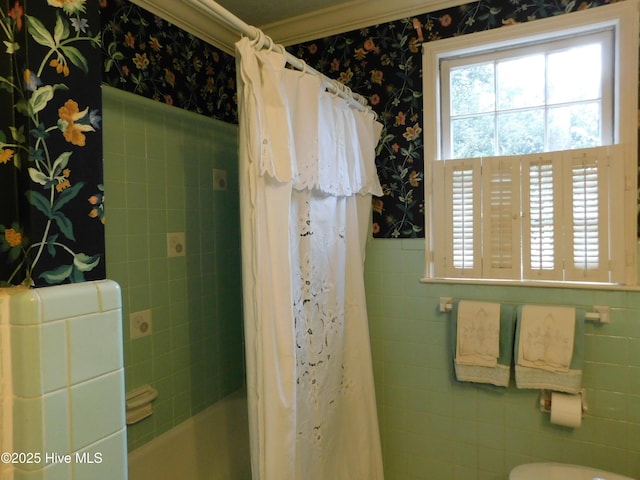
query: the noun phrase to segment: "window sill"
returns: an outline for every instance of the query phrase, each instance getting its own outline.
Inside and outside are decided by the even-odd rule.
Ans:
[[[520,281],[514,280],[482,279],[441,278],[425,277],[421,277],[420,282],[426,284],[446,284],[469,285],[498,286],[513,286],[526,287],[549,288],[565,288],[591,290],[622,291],[640,292],[640,285],[601,284],[592,283],[570,282],[546,281],[540,281],[524,280]]]

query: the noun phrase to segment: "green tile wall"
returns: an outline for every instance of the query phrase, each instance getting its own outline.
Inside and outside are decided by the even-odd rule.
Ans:
[[[122,285],[124,349],[126,391],[149,383],[160,392],[154,404],[154,415],[128,428],[129,451],[136,448],[241,387],[244,381],[241,297],[241,275],[237,171],[237,127],[109,87],[103,86],[104,164],[105,183],[107,276]],[[148,309],[152,310],[153,334],[130,341],[129,313]],[[186,256],[167,257],[167,232],[186,232]],[[227,170],[228,186],[227,191],[213,191],[213,168]]]
[[[582,464],[640,478],[640,292],[544,288],[425,284],[419,282],[424,267],[423,240],[376,240],[368,243],[366,265],[366,283],[379,413],[381,424],[386,480],[506,480],[511,469],[518,464],[536,461],[557,461]],[[612,307],[611,324],[605,325],[587,324],[583,383],[587,391],[588,412],[580,428],[574,430],[549,424],[549,417],[537,410],[538,391],[516,389],[513,383],[507,390],[457,382],[454,378],[449,315],[438,312],[439,296],[517,303],[567,304],[579,306],[608,305]]]

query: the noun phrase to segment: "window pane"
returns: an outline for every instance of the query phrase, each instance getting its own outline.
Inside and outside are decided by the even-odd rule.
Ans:
[[[600,107],[599,102],[591,102],[593,103],[578,104],[562,107],[550,108],[548,114],[548,136],[549,146],[548,150],[552,151],[601,146],[600,123]]]
[[[545,59],[543,54],[538,54],[501,62],[497,65],[498,110],[539,106],[544,104],[545,82]]]
[[[537,153],[544,151],[544,117],[542,109],[508,113],[498,115],[498,150],[500,155],[511,155]]]
[[[452,158],[472,158],[486,156],[491,156],[495,154],[494,145],[494,134],[495,128],[493,115],[483,115],[474,117],[452,120]]]
[[[495,105],[494,68],[493,63],[482,64],[453,69],[450,73],[450,81],[451,115],[455,116],[468,114],[483,113],[494,111]]]
[[[548,56],[548,103],[551,104],[600,98],[601,68],[601,44],[591,44],[585,46],[572,48],[561,52],[553,53]]]

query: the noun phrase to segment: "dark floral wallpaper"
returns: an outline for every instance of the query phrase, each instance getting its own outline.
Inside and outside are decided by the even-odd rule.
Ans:
[[[100,74],[99,61],[100,29],[98,4],[84,0],[35,0],[28,3],[22,0],[3,0],[0,4],[0,20],[3,48],[0,72],[0,106],[2,113],[0,124],[0,203],[0,284],[43,286],[105,278],[104,257],[104,195],[102,189],[102,156]]]
[[[125,0],[101,0],[103,55],[103,82],[114,87],[185,109],[232,123],[237,123],[237,104],[235,82],[235,58]]]

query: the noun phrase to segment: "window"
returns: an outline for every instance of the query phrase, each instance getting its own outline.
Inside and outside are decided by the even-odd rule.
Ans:
[[[442,159],[531,153],[597,146],[612,143],[611,137],[613,90],[612,77],[602,72],[612,72],[613,46],[613,28],[599,32],[482,54],[442,59],[440,65],[442,92]]]
[[[636,219],[637,85],[638,59],[636,2],[627,1],[562,16],[424,44],[425,92],[434,92],[432,97],[425,96],[425,160],[427,196],[427,277],[441,279],[504,280],[636,285]]]

